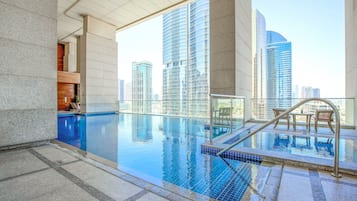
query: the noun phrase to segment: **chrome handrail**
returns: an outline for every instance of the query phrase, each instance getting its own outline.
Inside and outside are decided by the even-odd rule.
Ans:
[[[221,155],[232,148],[248,138],[254,135],[265,128],[279,119],[283,116],[286,115],[299,107],[304,104],[311,101],[320,101],[325,103],[329,105],[333,110],[335,114],[336,123],[335,125],[336,129],[335,136],[335,149],[334,164],[334,168],[333,173],[331,173],[332,176],[337,177],[342,177],[339,173],[339,151],[340,131],[340,115],[338,110],[334,104],[330,101],[326,99],[318,98],[310,98],[303,100],[298,103],[285,111],[273,119],[263,125],[256,130],[249,134],[241,138],[237,141],[236,142],[217,153],[217,157]]]

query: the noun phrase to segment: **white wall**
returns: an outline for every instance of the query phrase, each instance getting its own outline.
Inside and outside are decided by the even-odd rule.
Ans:
[[[80,70],[81,82],[80,86],[81,100],[81,112],[89,113],[96,112],[107,112],[118,111],[118,83],[117,60],[117,44],[115,40],[115,27],[98,20],[87,15],[84,19],[84,34],[80,40]]]
[[[0,110],[0,147],[5,146],[30,142],[43,140],[52,139],[57,137],[57,70],[56,61],[57,57],[56,53],[57,47],[57,0],[32,1],[22,0],[2,0],[0,3]]]

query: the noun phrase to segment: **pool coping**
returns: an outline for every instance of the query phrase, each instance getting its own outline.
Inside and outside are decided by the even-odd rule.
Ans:
[[[224,157],[234,159],[234,157],[238,156],[241,158],[248,160],[257,159],[262,162],[279,163],[305,168],[314,168],[318,170],[328,171],[332,172],[333,168],[333,160],[331,160],[306,156],[301,156],[293,154],[283,152],[279,152],[266,150],[262,150],[245,147],[234,147],[225,154],[224,153]],[[339,161],[339,172],[344,174],[353,175],[357,176],[357,164],[347,162]],[[213,144],[205,143],[201,145],[201,150],[208,154],[216,154],[220,151],[229,146],[229,144]]]

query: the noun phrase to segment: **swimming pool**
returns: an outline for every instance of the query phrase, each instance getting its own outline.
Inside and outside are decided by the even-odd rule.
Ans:
[[[58,116],[58,140],[77,147],[88,152],[116,163],[119,169],[161,186],[173,184],[185,189],[220,200],[240,200],[251,186],[255,186],[258,190],[263,188],[265,181],[269,174],[269,167],[221,158],[201,153],[200,145],[208,140],[208,132],[204,129],[205,119],[192,119],[172,117],[131,114],[114,114],[110,115],[88,116]]]

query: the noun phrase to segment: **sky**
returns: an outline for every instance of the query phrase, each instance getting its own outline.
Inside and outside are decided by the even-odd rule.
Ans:
[[[252,0],[252,8],[257,9],[263,14],[266,20],[267,30],[275,31],[281,34],[292,43],[292,81],[294,90],[294,85],[303,86],[310,86],[314,88],[320,88],[321,97],[327,98],[336,97],[345,97],[345,55],[344,0]],[[150,61],[153,65],[153,94],[161,94],[162,88],[162,71],[164,66],[162,64],[162,16],[160,16],[125,30],[117,32],[118,52],[118,74],[119,79],[124,79],[126,83],[131,82],[131,65],[133,61]]]
[[[345,41],[344,0],[253,0],[252,5],[253,9],[257,9],[265,16],[267,30],[275,31],[281,34],[292,43],[292,79],[293,85],[306,86],[310,86],[316,88],[320,88],[321,97],[327,98],[330,97],[345,97]]]

